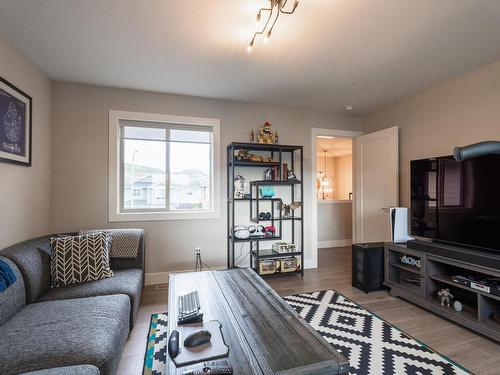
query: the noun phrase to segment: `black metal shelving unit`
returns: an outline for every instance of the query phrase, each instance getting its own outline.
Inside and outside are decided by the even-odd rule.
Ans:
[[[274,276],[295,274],[299,273],[303,276],[304,262],[304,226],[302,215],[304,211],[303,192],[303,147],[290,145],[246,143],[233,142],[227,146],[227,237],[228,247],[227,264],[228,268],[237,268],[239,263],[235,263],[235,244],[244,243],[249,243],[248,253],[250,258],[250,266],[260,275],[259,261],[264,260],[289,258],[296,257],[300,258],[300,269],[293,272],[276,273],[262,276]],[[272,237],[251,237],[247,239],[238,239],[233,236],[233,228],[237,225],[245,225],[245,223],[235,223],[235,215],[243,205],[248,205],[249,213],[248,221],[252,223],[263,223],[278,226],[276,236]],[[261,168],[263,173],[266,168],[277,167],[279,179],[270,181],[261,179],[248,181],[250,189],[248,198],[234,198],[234,179],[237,172],[243,173],[248,168]],[[259,193],[259,187],[268,185],[290,189],[288,194],[290,201],[285,203],[301,202],[300,215],[296,215],[295,210],[291,212],[291,217],[283,217],[281,209],[275,205],[283,202],[281,197],[262,198]],[[295,252],[277,253],[263,244],[288,238],[290,243],[295,244]],[[239,150],[247,150],[258,155],[270,157],[273,161],[269,162],[238,160],[234,154]],[[283,180],[283,165],[286,162],[298,180]],[[271,212],[271,219],[259,220],[258,215],[262,206],[267,211]],[[289,231],[283,231],[283,223],[288,223]]]

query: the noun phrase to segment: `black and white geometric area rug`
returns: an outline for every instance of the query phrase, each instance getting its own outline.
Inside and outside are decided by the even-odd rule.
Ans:
[[[471,374],[467,370],[396,328],[377,316],[333,290],[322,291],[295,295],[284,298],[303,318],[339,352],[349,359],[350,365],[350,375],[460,375]],[[166,375],[166,362],[168,335],[168,314],[152,314],[143,370],[143,375]]]
[[[350,375],[459,375],[470,374],[470,372],[416,340],[367,310],[333,290],[320,291],[295,295],[284,298],[295,310],[339,352],[350,360]]]

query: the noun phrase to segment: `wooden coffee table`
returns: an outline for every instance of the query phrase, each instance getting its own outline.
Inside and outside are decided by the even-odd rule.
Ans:
[[[233,367],[234,374],[280,374],[284,375],[321,374],[348,374],[349,362],[328,343],[256,274],[250,269],[231,269],[233,270],[174,274],[170,276],[168,301],[169,333],[177,327],[177,296],[198,289],[200,301],[204,314],[204,320],[217,320],[221,322],[224,339],[229,348],[228,360]],[[167,363],[168,375],[180,374],[194,366],[177,367],[167,354]]]

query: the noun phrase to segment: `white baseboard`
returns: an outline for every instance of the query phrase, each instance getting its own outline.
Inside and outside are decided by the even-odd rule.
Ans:
[[[166,272],[150,273],[146,273],[145,278],[145,285],[152,285],[163,284],[168,283],[170,274],[175,273],[179,273],[192,272],[196,271],[194,269],[191,269],[187,270],[182,270]],[[211,268],[211,270],[220,270],[227,269],[224,267],[214,267],[216,268]]]
[[[318,241],[318,248],[322,248],[339,247],[351,246],[352,244],[352,239],[342,239],[340,240]]]
[[[154,285],[168,283],[170,272],[160,272],[158,273],[146,273],[145,278],[145,285]]]

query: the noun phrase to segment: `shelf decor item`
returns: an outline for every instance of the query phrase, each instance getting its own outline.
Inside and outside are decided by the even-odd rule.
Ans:
[[[271,129],[271,125],[272,126],[270,122],[266,121],[265,125],[261,128],[258,131],[257,139],[259,144],[273,144],[277,142],[277,132],[273,132]]]
[[[274,197],[275,193],[273,187],[271,186],[262,186],[259,188],[260,192],[261,198],[270,198]]]
[[[301,202],[293,202],[295,203],[287,204],[281,203],[281,208],[283,212],[283,216],[284,218],[288,218],[293,217],[293,211],[301,207]]]
[[[288,179],[288,165],[287,163],[283,163],[283,181],[287,181]]]
[[[444,289],[440,289],[437,294],[441,299],[441,306],[445,306],[450,307],[450,299],[453,299],[454,297],[450,292],[449,288],[442,288]]]
[[[287,258],[280,260],[281,268],[281,272],[286,273],[291,272],[295,272],[301,269],[301,262],[299,258],[294,257],[292,258]]]
[[[31,166],[32,162],[32,153],[31,149],[32,141],[32,98],[9,82],[0,77],[0,161],[19,164],[26,166]]]
[[[240,199],[245,198],[246,194],[247,193],[249,188],[247,183],[245,177],[239,174],[237,174],[234,178],[234,198]]]
[[[280,261],[278,260],[261,260],[263,261],[259,261],[259,268],[260,274],[264,275],[269,274],[274,274],[280,272]]]
[[[285,241],[278,241],[273,244],[273,251],[277,252],[278,253],[288,253],[295,252],[296,250],[296,246]]]
[[[304,254],[304,225],[301,214],[293,211],[300,207],[303,208],[303,146],[254,143],[255,144],[234,142],[227,145],[227,242],[228,246],[227,261],[227,268],[251,267],[258,275],[276,277],[283,275],[303,274]],[[288,170],[293,171],[294,179],[288,181]],[[247,226],[237,226],[248,220],[253,224]],[[281,268],[281,261],[286,261],[285,267]],[[290,203],[283,207],[284,200]],[[287,173],[284,173],[283,165],[285,165]]]

